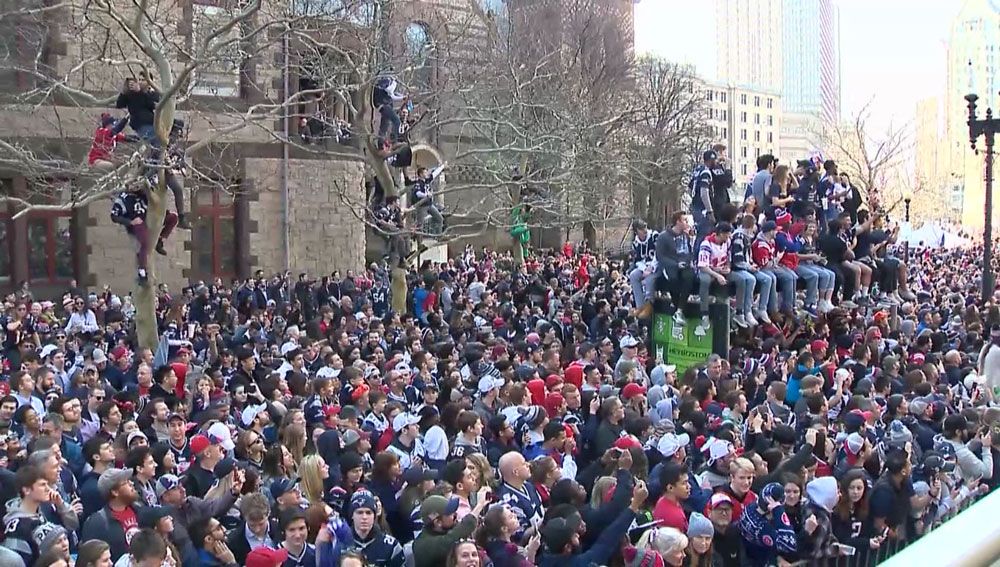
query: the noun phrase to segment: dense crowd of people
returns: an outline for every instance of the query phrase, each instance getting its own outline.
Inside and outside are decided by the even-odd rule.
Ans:
[[[916,540],[1000,482],[994,438],[1000,434],[1000,296],[980,298],[977,249],[904,251],[894,243],[896,230],[876,201],[862,202],[833,162],[800,161],[792,168],[764,155],[743,199],[735,205],[723,147],[715,147],[691,175],[691,211],[676,212],[659,232],[637,221],[630,259],[621,261],[570,243],[559,251],[531,250],[521,265],[509,254],[485,249],[408,270],[406,290],[391,286],[386,262],[313,281],[308,274],[263,274],[235,282],[198,282],[176,294],[158,287],[159,347],[138,346],[131,296],[69,288],[58,303],[37,300],[26,286],[5,298],[0,409],[0,492],[6,505],[0,564],[33,566],[463,566],[581,565],[676,566],[872,565]],[[665,312],[682,325],[693,315],[696,335],[712,330],[712,301],[730,308],[733,348],[685,369],[650,352],[650,315]],[[396,146],[398,95],[388,85],[386,159],[405,158],[406,145]],[[432,173],[420,172],[421,216],[430,217]],[[104,140],[114,140],[121,128],[107,121]],[[384,222],[403,227],[398,210]]]

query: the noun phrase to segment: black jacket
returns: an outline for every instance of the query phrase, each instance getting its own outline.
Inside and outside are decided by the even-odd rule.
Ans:
[[[129,113],[129,123],[132,128],[137,131],[142,127],[154,124],[154,114],[156,106],[160,99],[160,94],[155,91],[136,92],[128,91],[119,94],[116,103],[116,108],[127,108]]]
[[[238,565],[244,565],[247,556],[251,551],[249,542],[246,537],[246,522],[241,522],[238,527],[229,534],[227,541],[227,545],[232,552]],[[282,541],[277,521],[272,518],[269,521],[269,535],[272,541],[277,545]]]
[[[128,553],[128,544],[123,526],[115,518],[106,504],[101,510],[87,518],[83,525],[81,532],[81,541],[96,539],[109,543],[112,561],[116,562],[120,557]],[[138,517],[139,512],[138,508],[133,507]]]
[[[666,272],[670,278],[674,278],[681,268],[690,267],[694,256],[694,243],[692,238],[686,234],[675,234],[671,228],[660,233],[656,239],[655,254],[658,266]]]

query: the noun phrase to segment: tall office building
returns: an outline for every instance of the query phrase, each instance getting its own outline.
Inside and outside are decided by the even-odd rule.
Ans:
[[[946,128],[945,137],[947,144],[943,161],[951,186],[961,186],[962,198],[961,220],[964,227],[982,228],[985,222],[984,205],[984,164],[982,154],[976,155],[970,148],[967,123],[968,115],[965,95],[972,93],[979,95],[979,113],[981,119],[987,108],[993,108],[995,112],[1000,112],[998,93],[1000,81],[997,76],[1000,66],[1000,2],[989,0],[966,0],[952,24],[948,45],[945,103]],[[992,216],[994,226],[998,221],[995,206]]]
[[[781,131],[781,147],[786,161],[804,158],[823,151],[820,133],[825,129],[839,123],[840,116],[839,15],[833,0],[784,0],[782,18],[782,99],[783,113]]]
[[[840,120],[839,22],[838,11],[832,0],[784,0],[782,19],[782,54],[783,58],[782,85],[784,112],[818,115],[824,123],[834,124]]]
[[[715,9],[717,49],[717,78],[722,82],[754,90],[770,92],[780,92],[782,88],[782,45],[783,33],[782,10],[783,0],[716,0]]]

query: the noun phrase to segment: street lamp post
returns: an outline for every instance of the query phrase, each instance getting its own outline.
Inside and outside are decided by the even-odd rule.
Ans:
[[[977,147],[977,141],[980,136],[985,137],[985,213],[983,252],[982,301],[985,302],[992,295],[993,289],[992,254],[992,214],[993,210],[992,195],[993,171],[994,155],[993,151],[996,133],[1000,130],[1000,119],[994,119],[992,109],[988,108],[985,115],[985,119],[976,119],[978,95],[969,93],[965,98],[968,103],[969,118],[968,122],[971,147],[978,152]]]
[[[910,229],[909,225],[910,219],[910,209],[912,198],[908,192],[904,198],[904,222],[906,223],[906,227],[909,232]],[[909,239],[908,241],[909,234],[907,234],[907,238],[904,242],[904,261],[909,265]]]

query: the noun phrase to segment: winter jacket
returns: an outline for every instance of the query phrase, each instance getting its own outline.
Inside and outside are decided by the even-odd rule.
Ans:
[[[123,526],[114,518],[109,507],[105,505],[101,510],[86,519],[81,532],[81,542],[93,539],[99,539],[109,544],[112,561],[116,561],[122,556],[128,554],[128,544]],[[136,513],[138,517],[138,509]]]
[[[777,256],[775,244],[766,240],[761,233],[753,242],[751,250],[753,260],[758,268],[768,268],[776,266]]]
[[[438,567],[446,562],[451,547],[460,540],[471,537],[478,525],[478,518],[472,514],[468,514],[451,529],[444,533],[435,532],[431,526],[425,526],[418,537],[413,542],[413,552],[415,560],[415,567]]]
[[[632,523],[637,520],[638,515],[630,509],[626,509],[606,528],[602,530],[596,542],[587,552],[575,555],[555,554],[546,554],[538,559],[537,564],[541,567],[588,567],[592,565],[605,565],[614,553],[618,550],[620,541],[627,533]],[[600,530],[600,526],[596,526],[588,529]]]
[[[154,123],[154,114],[156,106],[160,99],[160,95],[157,91],[128,91],[119,94],[116,103],[116,108],[127,108],[129,113],[129,123],[132,128],[137,131],[141,128],[147,126],[152,126]]]
[[[966,482],[970,482],[976,479],[981,478],[987,480],[992,479],[993,467],[992,451],[981,451],[982,458],[976,456],[968,446],[967,444],[952,440],[948,440],[955,450],[958,471],[959,471]]]
[[[779,554],[788,554],[796,552],[797,548],[796,533],[783,507],[779,505],[772,510],[770,519],[759,505],[752,505],[745,508],[737,524],[744,542],[748,560],[750,565],[758,566],[773,565]]]
[[[788,233],[784,231],[780,231],[776,235],[775,241],[776,249],[782,253],[779,260],[779,264],[793,270],[797,269],[799,262],[799,258],[798,254],[801,250],[801,245]]]
[[[686,234],[676,234],[673,229],[662,231],[657,238],[655,246],[655,256],[657,264],[670,278],[676,278],[681,268],[690,266],[694,257],[694,240]]]
[[[699,247],[698,260],[697,264],[699,268],[709,268],[716,272],[729,267],[729,241],[720,243],[717,239],[717,235],[713,233],[707,236],[701,243]]]
[[[731,264],[734,270],[750,271],[752,267],[751,260],[752,237],[741,228],[734,231],[730,243],[730,254]]]

